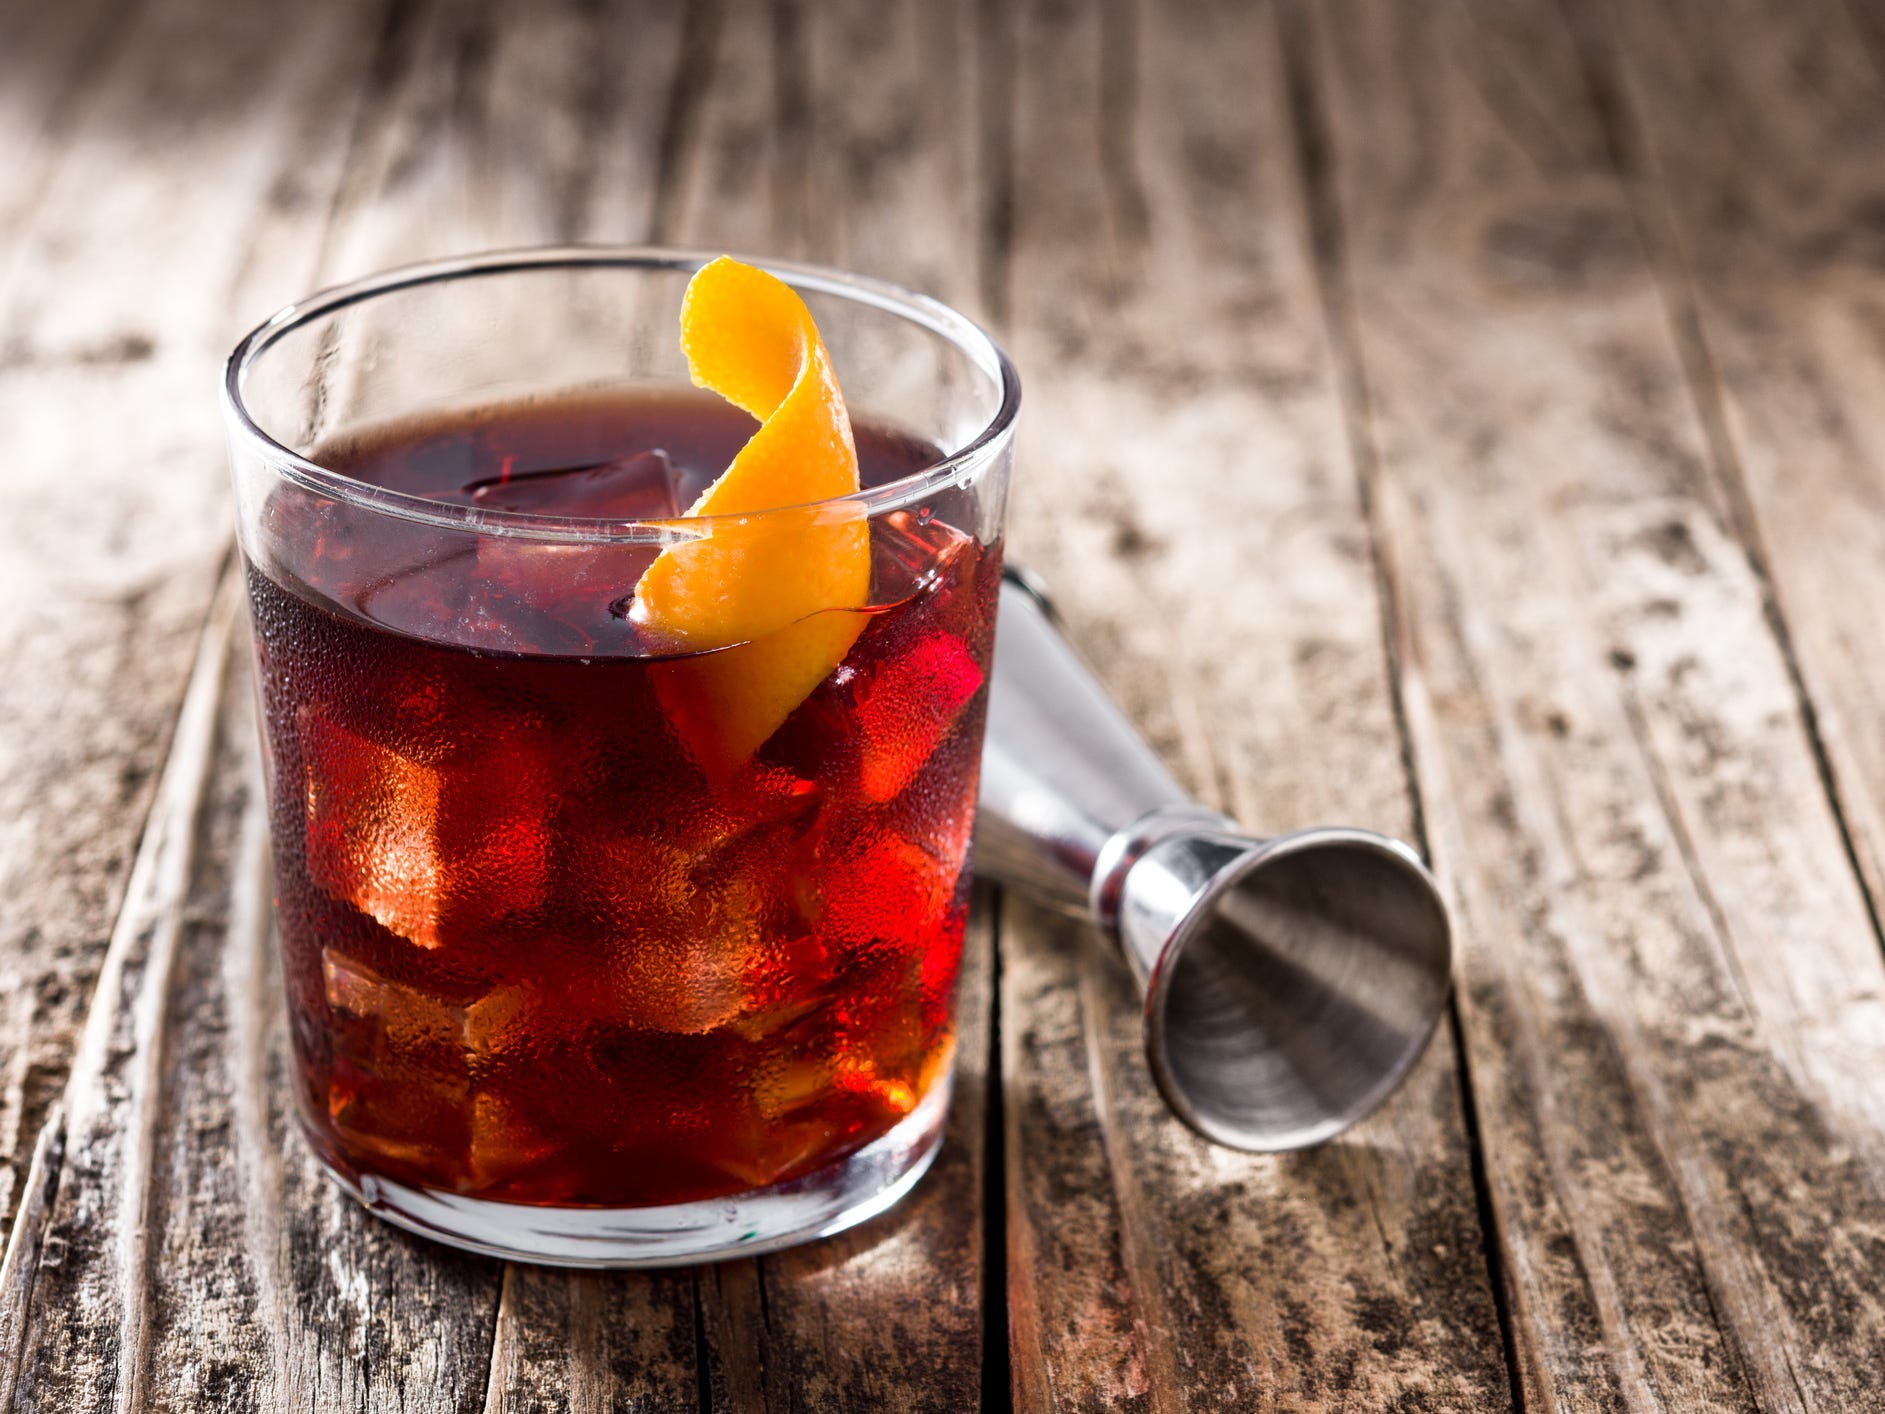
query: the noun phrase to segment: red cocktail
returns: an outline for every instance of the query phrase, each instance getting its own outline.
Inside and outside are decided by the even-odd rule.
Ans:
[[[637,619],[636,590],[663,551],[687,541],[676,523],[755,432],[756,421],[709,394],[644,384],[584,391],[566,388],[321,429],[287,466],[238,468],[269,762],[279,924],[302,1114],[318,1153],[340,1177],[395,1219],[471,1245],[558,1261],[661,1261],[785,1242],[856,1219],[914,1179],[936,1144],[953,1056],[953,1004],[969,892],[967,867],[997,590],[1005,430],[977,467],[949,466],[947,426],[855,422],[862,490],[837,514],[867,533],[868,591],[816,616],[839,658],[805,695],[754,715],[803,621],[745,641],[691,651]],[[602,256],[546,253],[528,275],[621,276]],[[897,326],[894,314],[870,311],[873,338]]]

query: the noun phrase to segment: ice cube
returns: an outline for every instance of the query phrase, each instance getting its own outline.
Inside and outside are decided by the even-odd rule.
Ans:
[[[825,940],[855,953],[887,946],[900,949],[920,947],[944,924],[953,904],[962,867],[960,856],[949,857],[929,843],[916,841],[866,815],[841,824],[818,844],[816,866],[802,895],[804,904],[814,911]]]
[[[523,721],[485,722],[470,747],[442,767],[437,829],[439,856],[444,867],[440,936],[465,945],[543,904],[548,888],[552,814],[556,803],[557,773],[549,744]],[[509,943],[506,933],[495,940]]]
[[[963,723],[959,717],[957,726],[931,754],[922,773],[891,800],[866,812],[866,817],[910,840],[917,841],[942,861],[965,861],[972,832],[979,772],[980,734],[977,723]]]
[[[354,571],[359,588],[354,597],[355,606],[372,621],[411,635],[433,637],[461,617],[467,602],[467,565],[474,552],[470,543],[445,544],[435,535],[409,547],[401,546],[400,562],[375,575]],[[370,548],[389,559],[391,550],[376,544]]]
[[[612,606],[630,592],[660,551],[658,545],[627,543],[552,543],[507,536],[485,536],[477,543],[477,580],[468,599],[466,616],[454,629],[461,642],[498,651],[534,651],[580,655],[595,651],[600,636],[622,633]]]
[[[498,986],[466,1006],[461,1036],[466,1054],[473,1064],[482,1068],[499,1061],[526,1059],[532,1048],[532,1042],[541,1038],[545,989],[541,982],[530,981]]]
[[[570,466],[507,472],[468,486],[474,506],[547,515],[618,520],[668,519],[683,515],[686,509],[682,472],[675,467],[664,448],[653,448],[628,453],[607,461]]]
[[[309,873],[317,884],[421,948],[436,949],[445,936],[468,937],[542,901],[548,878],[548,825],[553,779],[546,753],[521,724],[481,722],[476,740],[437,764],[422,764],[343,725],[313,700],[296,712],[305,770],[305,837]]]
[[[853,1107],[835,1088],[840,1063],[831,1034],[825,1034],[812,1048],[798,1047],[760,1062],[747,1076],[749,1106],[723,1110],[711,1149],[713,1165],[748,1187],[761,1187],[816,1166],[857,1122]]]
[[[745,981],[756,951],[765,945],[761,917],[763,899],[758,890],[738,880],[716,891],[695,890],[682,906],[646,930],[626,937],[611,958],[600,984],[607,992],[613,1018],[628,1026],[677,1034],[702,1034],[729,1023],[749,1008]]]
[[[325,948],[322,959],[323,983],[331,1017],[328,1111],[335,1128],[351,1146],[395,1163],[410,1163],[431,1169],[460,1162],[468,1144],[470,1088],[461,1044],[466,1010],[458,1003],[384,976],[359,960]]]
[[[650,544],[599,543],[575,544],[546,542],[513,536],[487,535],[477,545],[477,575],[484,585],[500,588],[508,598],[545,612],[567,624],[600,627],[610,622],[610,605],[632,590],[661,547]],[[662,449],[650,449],[600,463],[525,472],[477,483],[471,489],[473,506],[539,514],[615,520],[671,519],[685,512],[683,478]],[[515,604],[487,606],[494,631],[515,620]],[[526,631],[525,647],[545,651],[541,631]]]
[[[572,933],[590,946],[602,946],[623,935],[656,928],[664,921],[683,917],[687,906],[689,853],[668,841],[663,832],[627,827],[612,815],[597,812],[573,817],[561,833],[557,885],[559,917],[569,920]]]
[[[747,1188],[763,1187],[816,1168],[849,1126],[815,1111],[794,1119],[757,1125],[731,1138],[714,1158],[715,1166]]]
[[[363,1071],[350,1060],[337,1055],[329,1072],[327,1106],[330,1123],[349,1149],[395,1165],[409,1165],[425,1175],[426,1182],[454,1182],[462,1170],[469,1141],[467,1090],[430,1072],[387,1075]]]
[[[765,940],[748,955],[743,981],[745,1001],[741,1014],[729,1022],[730,1028],[751,1042],[773,1040],[827,1007],[831,998],[833,959],[821,938],[807,932]]]
[[[677,836],[687,850],[707,862],[710,858],[732,859],[741,846],[752,847],[782,838],[776,831],[800,825],[819,801],[818,785],[790,770],[754,762],[732,777],[715,784],[696,815],[681,825]]]
[[[526,1055],[548,1038],[593,1032],[598,1026],[683,1035],[705,1034],[739,1014],[744,1004],[742,952],[739,938],[702,936],[686,931],[651,930],[630,935],[594,968],[501,997],[477,1008],[470,1034],[473,1044],[493,1054]]]
[[[480,566],[495,557],[503,566],[494,578],[473,586],[458,617],[443,629],[454,643],[488,652],[579,657],[597,652],[599,637],[607,635],[608,599],[621,574],[635,574],[641,547],[576,547],[484,540],[479,545]]]
[[[806,906],[834,959],[830,1015],[841,1036],[849,1088],[900,1114],[921,1090],[914,1080],[928,1050],[949,1028],[967,913],[967,808],[954,812],[962,827],[954,834],[930,827],[914,837],[898,826],[910,793],[887,806],[858,812],[835,824],[819,842],[813,867],[808,873]]]
[[[883,802],[897,795],[923,767],[985,679],[965,640],[950,633],[933,633],[868,671],[861,672],[852,692],[852,710],[861,739],[860,785],[868,798]]]
[[[871,545],[872,557],[872,602],[876,604],[898,604],[939,580],[972,542],[964,532],[931,517],[927,511],[901,510],[879,517],[873,524]]]
[[[738,951],[739,940],[722,937],[627,948],[607,978],[618,1018],[631,1027],[677,1035],[701,1035],[719,1028],[742,1013],[745,999],[739,982],[743,969]]]
[[[565,819],[558,833],[557,913],[592,952],[592,960],[577,970],[592,993],[587,1010],[597,1021],[680,1034],[697,1034],[724,1024],[751,1007],[749,976],[781,939],[803,937],[808,927],[796,914],[791,874],[819,795],[814,784],[776,767],[753,766],[713,790],[668,788],[642,796],[612,798],[606,809],[591,800],[581,815]]]
[[[816,1103],[827,1095],[833,1085],[837,1062],[828,1044],[813,1053],[800,1052],[789,1056],[781,1063],[764,1069],[757,1075],[753,1090],[754,1100],[760,1114],[769,1120],[776,1120]]]
[[[318,885],[353,905],[396,934],[426,948],[436,947],[444,871],[439,855],[437,829],[442,780],[437,768],[411,760],[340,725],[314,700],[297,709],[298,732],[305,768],[306,859],[310,875]]]
[[[563,1157],[563,1147],[544,1126],[537,1108],[527,1103],[519,1103],[497,1089],[481,1089],[472,1099],[468,1140],[468,1171],[478,1191],[525,1177],[541,1178],[541,1170]]]
[[[582,1187],[580,1145],[586,1140],[619,1132],[622,1118],[610,1075],[597,1053],[618,1040],[619,1033],[601,1023],[609,1009],[593,974],[567,966],[565,957],[546,962],[541,977],[495,989],[466,1008],[465,1046],[474,1079],[469,1156],[472,1179],[480,1188],[527,1182],[537,1202],[546,1196],[544,1185],[562,1183],[573,1193]],[[637,1085],[646,1091],[644,1067],[635,1067]]]
[[[835,1079],[838,1091],[873,1108],[881,1124],[907,1115],[945,1072],[954,1054],[953,1039],[945,1026],[932,1025],[914,1004],[905,1002],[882,1009],[848,1036],[845,1058]]]
[[[454,1069],[461,1054],[467,1010],[463,1004],[384,976],[364,962],[328,947],[321,952],[325,995],[333,1022],[332,1039],[337,1055],[343,1052],[370,1069],[383,1063],[402,1065],[424,1063]]]
[[[739,1014],[744,998],[742,979],[747,944],[755,928],[747,895],[733,889],[717,897],[700,888],[693,875],[694,855],[664,840],[629,832],[592,830],[577,846],[580,854],[565,863],[559,882],[562,912],[588,917],[587,935],[597,951],[589,966],[567,969],[567,982],[542,982],[531,1003],[567,1019],[681,1034],[700,1034]]]
[[[813,1007],[829,970],[825,948],[800,910],[796,880],[815,818],[816,791],[800,779],[770,769],[749,779],[746,788],[696,800],[680,818],[640,820],[636,829],[590,821],[584,830],[568,832],[558,882],[559,914],[585,918],[584,936],[604,960],[584,970],[596,1020],[679,1034],[699,1034],[728,1024],[753,1039],[787,1025]]]
[[[795,1034],[750,1063],[751,1111],[743,1121],[728,1120],[720,1128],[715,1156],[718,1167],[751,1186],[775,1183],[819,1165],[850,1137],[875,1133],[909,1112],[925,1088],[926,1038],[905,1000],[873,991],[856,995],[857,1008],[842,1004],[803,1035]]]
[[[923,947],[900,952],[880,951],[859,961],[855,977],[847,981],[843,1003],[834,1009],[837,1063],[832,1082],[835,1092],[865,1106],[876,1119],[893,1120],[909,1112],[933,1078],[935,1052],[947,1041],[952,1018],[949,997],[940,1009],[932,1005],[930,990],[932,971],[941,966],[952,994],[960,952],[960,929],[945,925],[930,936]]]

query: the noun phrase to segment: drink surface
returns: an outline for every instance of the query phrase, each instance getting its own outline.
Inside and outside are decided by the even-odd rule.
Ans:
[[[702,767],[683,718],[702,690],[724,691],[737,674],[700,671],[711,655],[661,656],[637,637],[627,605],[657,546],[557,544],[433,529],[282,486],[267,505],[249,573],[269,756],[279,918],[302,1111],[317,1148],[341,1170],[520,1204],[639,1206],[723,1196],[806,1174],[885,1133],[949,1070],[967,871],[999,553],[914,507],[872,519],[872,591],[855,644],[835,671],[736,769]],[[500,407],[325,447],[322,463],[380,485],[446,502],[544,514],[636,518],[680,515],[751,433],[752,421],[716,399],[680,390]],[[865,484],[882,484],[935,461],[935,448],[860,423],[856,435]]]

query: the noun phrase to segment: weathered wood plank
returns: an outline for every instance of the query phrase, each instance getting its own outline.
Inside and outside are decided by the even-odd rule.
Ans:
[[[1090,1081],[1080,980],[1082,951],[1093,946],[1085,928],[1008,899],[1004,908],[1001,1061],[1007,1163],[1009,1326],[1016,1406],[1033,1411],[1065,1404],[1115,1408],[1154,1401],[1146,1350],[1121,1247],[1121,1207],[1107,1171],[1105,1138]]]
[[[684,0],[616,8],[564,0],[532,7],[527,24],[502,0],[469,3],[428,5],[413,11],[402,46],[406,51],[369,133],[363,135],[335,221],[324,276],[333,280],[354,278],[387,266],[479,249],[580,240],[647,241],[660,222],[660,170],[674,107],[695,101],[673,91],[686,76]]]
[[[54,1213],[33,1254],[35,1305],[21,1341],[15,1399],[19,1409],[58,1408],[91,1398],[97,1407],[140,1405],[148,1316],[143,1275],[148,1258],[143,1207],[151,1163],[151,1120],[158,1103],[158,1054],[166,1021],[169,980],[196,868],[198,816],[216,761],[217,718],[236,602],[227,591],[197,659],[163,779],[98,981],[98,996],[109,1000],[91,1011],[72,1066],[65,1149]]]
[[[711,55],[700,67],[701,100],[674,152],[672,198],[660,228],[669,240],[823,261],[897,279],[957,303],[971,303],[979,284],[976,256],[974,15],[971,7],[859,0],[837,5],[730,3],[713,19]],[[958,1086],[945,1149],[923,1184],[893,1213],[823,1244],[702,1273],[700,1289],[709,1386],[715,1407],[958,1410],[976,1406],[982,1374],[984,1096],[988,1074],[991,921],[985,897],[973,922],[960,1003]]]
[[[0,1262],[0,1407],[13,1408],[19,1360],[46,1227],[63,1167],[65,1124],[63,1106],[56,1105],[43,1126],[26,1171],[22,1200]]]
[[[1398,607],[1401,681],[1432,846],[1459,907],[1465,1037],[1528,1408],[1856,1408],[1876,1400],[1884,1331],[1873,1263],[1885,1212],[1877,1106],[1870,1079],[1885,1061],[1879,950],[1752,567],[1736,538],[1658,287],[1621,187],[1573,33],[1553,5],[1413,7],[1361,1],[1305,9],[1311,65],[1329,128],[1326,180],[1340,245],[1334,266],[1364,409],[1379,533]]]
[[[91,92],[89,81],[132,28],[122,6],[110,0],[84,0],[68,5],[46,6],[23,0],[10,0],[0,7],[0,30],[7,42],[0,54],[0,149],[8,153],[8,161],[0,167],[0,300],[4,299],[14,245],[25,216],[33,209],[60,157],[66,133]]]
[[[321,235],[288,187],[317,201],[337,181],[360,71],[370,51],[377,4],[348,1],[280,21],[250,8],[179,3],[117,17],[111,43],[73,43],[71,61],[85,68],[83,91],[60,101],[42,153],[25,133],[18,174],[38,166],[9,251],[0,255],[0,449],[16,508],[0,530],[0,650],[10,668],[0,687],[0,1146],[0,1216],[11,1216],[13,1179],[66,1072],[227,536],[221,513],[225,483],[210,375],[230,333],[230,306],[251,303],[269,282],[305,282]],[[170,158],[186,146],[198,160],[189,201],[178,201]],[[32,64],[34,52],[9,47],[7,63]],[[57,83],[56,69],[22,87]]]
[[[511,1264],[506,1267],[484,1412],[558,1410],[578,1414],[625,1414],[693,1407],[697,1388],[694,1277],[690,1272],[635,1274],[578,1272]]]
[[[1015,551],[1048,575],[1078,641],[1190,786],[1260,830],[1341,818],[1405,834],[1413,828],[1371,562],[1313,270],[1273,13],[1269,8],[1198,3],[1028,6],[1016,23],[1011,252],[1004,282],[1015,353],[1032,377],[1013,519]],[[1002,1001],[1014,1380],[1023,1407],[1499,1408],[1510,1399],[1495,1308],[1486,1273],[1451,1041],[1444,1033],[1399,1098],[1346,1140],[1309,1155],[1242,1157],[1199,1140],[1163,1111],[1142,1064],[1131,983],[1079,930],[1019,907],[1005,921]]]
[[[1885,25],[1876,7],[1830,3],[1785,4],[1741,0],[1729,5],[1590,6],[1586,38],[1637,184],[1638,208],[1666,262],[1669,295],[1683,313],[1689,358],[1748,539],[1767,571],[1816,714],[1815,723],[1856,855],[1875,900],[1885,896],[1885,740],[1875,728],[1885,701],[1885,667],[1872,647],[1885,548],[1880,466],[1885,463],[1885,422],[1876,415],[1885,365],[1879,334],[1885,323],[1880,232],[1885,228],[1885,188],[1878,155],[1885,128]]]

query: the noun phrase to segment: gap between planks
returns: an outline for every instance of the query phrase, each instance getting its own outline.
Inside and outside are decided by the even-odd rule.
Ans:
[[[43,1241],[61,1176],[66,1136],[65,1111],[63,1100],[55,1103],[35,1142],[20,1205],[0,1263],[0,1409],[11,1409]]]

